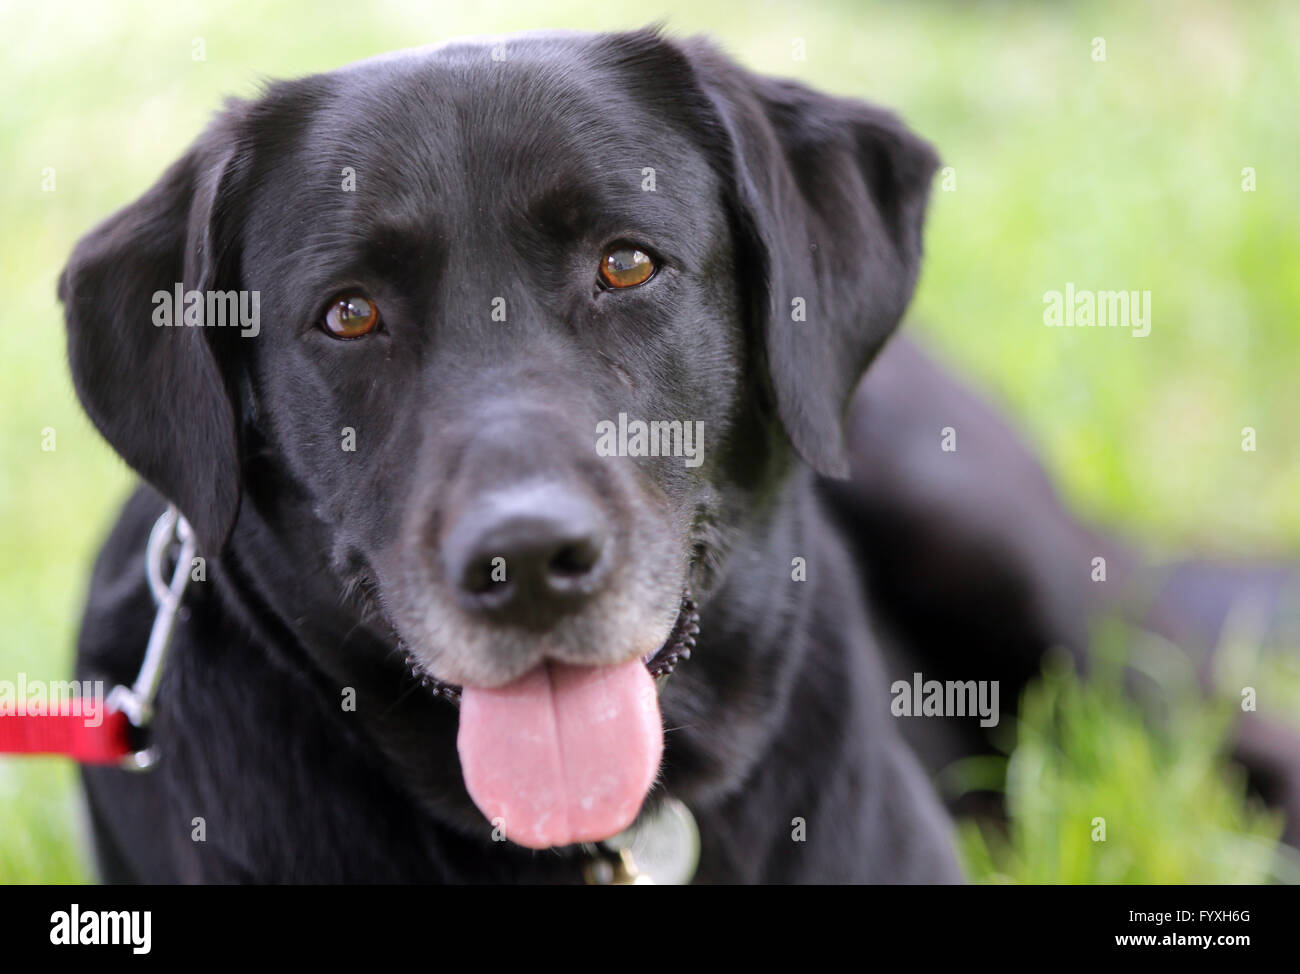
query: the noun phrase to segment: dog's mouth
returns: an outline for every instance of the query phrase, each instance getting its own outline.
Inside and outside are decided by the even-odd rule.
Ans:
[[[460,709],[457,748],[466,790],[485,818],[515,844],[538,849],[604,840],[628,827],[636,817],[658,773],[663,751],[663,732],[657,690],[680,662],[691,655],[699,630],[698,610],[689,590],[683,593],[677,618],[661,648],[645,657],[611,665],[578,665],[546,661],[501,687],[458,687],[427,676],[421,678],[436,694],[457,703]]]
[[[682,594],[678,615],[668,636],[660,648],[644,657],[642,661],[660,689],[679,663],[690,658],[700,630],[698,608],[689,586]],[[458,706],[461,702],[463,690],[461,686],[445,682],[423,671],[419,662],[413,654],[408,653],[405,657],[407,667],[433,694]]]
[[[643,661],[660,688],[679,662],[690,658],[699,632],[699,614],[692,594],[689,588],[683,593],[678,616],[668,637],[659,650],[646,657]]]

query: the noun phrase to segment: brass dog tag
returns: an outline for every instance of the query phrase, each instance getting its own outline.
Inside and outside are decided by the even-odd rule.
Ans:
[[[644,815],[625,831],[601,843],[601,848],[615,855],[595,859],[586,866],[586,876],[588,884],[609,885],[685,885],[692,880],[698,864],[700,842],[698,828],[693,816],[682,802],[669,798],[660,803],[653,811]]]

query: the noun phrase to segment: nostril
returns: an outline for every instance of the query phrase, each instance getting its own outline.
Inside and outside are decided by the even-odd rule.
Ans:
[[[503,592],[511,584],[505,571],[505,560],[502,556],[472,560],[467,566],[460,580],[461,587],[472,594],[481,595]]]
[[[593,539],[583,539],[565,544],[557,550],[548,563],[547,568],[549,573],[562,579],[581,577],[591,572],[600,559],[600,547]]]

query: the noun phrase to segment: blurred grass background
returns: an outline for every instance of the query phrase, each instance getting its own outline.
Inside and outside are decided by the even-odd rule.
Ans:
[[[394,2],[322,6],[306,2],[72,3],[19,1],[0,8],[6,98],[0,100],[0,164],[6,233],[0,239],[0,370],[5,406],[0,421],[0,679],[65,677],[90,561],[132,478],[82,417],[67,378],[55,278],[77,236],[143,191],[196,134],[226,94],[252,95],[259,79],[321,71],[376,53],[456,36],[540,27],[631,28],[662,20],[671,33],[709,32],[748,65],[891,106],[937,145],[956,176],[953,192],[936,187],[928,232],[928,256],[909,326],[1016,414],[1072,504],[1086,516],[1123,530],[1156,551],[1300,552],[1300,383],[1296,379],[1300,302],[1300,6],[1284,3],[789,3],[719,0],[621,5],[569,2],[449,4]],[[998,839],[967,830],[964,845],[973,877],[998,881],[1243,881],[1270,875],[1252,859],[1223,869],[1190,851],[1221,831],[1268,848],[1277,823],[1246,804],[1223,754],[1221,718],[1210,708],[1188,704],[1191,733],[1160,738],[1115,690],[1053,669],[1025,701],[1021,745],[1010,761],[1011,832]],[[77,881],[86,877],[71,767],[55,759],[0,760],[0,881]],[[1057,330],[1042,326],[1042,293],[1065,287],[1152,291],[1152,334],[1136,340],[1125,330]],[[1156,850],[1114,827],[1104,849],[1065,841],[1060,816],[1107,802],[1169,816]],[[1196,765],[1179,802],[1152,803],[1171,768]],[[1086,759],[1141,746],[1148,757],[1120,763]],[[1258,451],[1241,451],[1243,426],[1257,429]],[[41,451],[44,428],[56,430],[57,450]],[[1256,191],[1242,191],[1243,167],[1255,169]],[[1091,59],[1096,37],[1105,39],[1106,61]],[[805,40],[807,60],[792,58],[794,39]],[[202,38],[207,60],[192,60],[194,38]]]

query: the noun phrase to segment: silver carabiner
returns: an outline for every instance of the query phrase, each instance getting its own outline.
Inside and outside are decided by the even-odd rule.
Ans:
[[[154,703],[162,675],[163,664],[172,639],[177,615],[189,580],[196,544],[190,525],[174,506],[169,506],[152,528],[146,550],[146,576],[157,610],[141,667],[132,686],[116,685],[105,700],[109,708],[123,711],[134,728],[146,728],[154,716]],[[125,756],[121,766],[129,770],[147,770],[157,762],[157,752],[152,746]],[[180,550],[172,570],[170,582],[165,580],[167,555],[172,543],[180,543]]]

